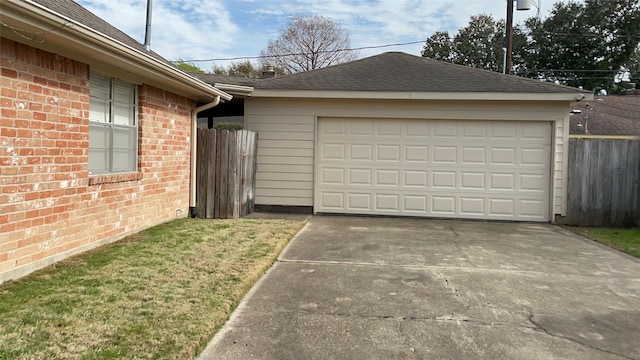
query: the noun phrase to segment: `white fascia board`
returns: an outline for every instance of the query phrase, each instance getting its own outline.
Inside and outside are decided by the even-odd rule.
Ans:
[[[585,100],[593,100],[593,94],[576,92],[572,93],[508,93],[486,92],[403,92],[381,91],[330,91],[308,90],[281,90],[255,89],[253,93],[252,97],[257,98],[305,98],[328,99],[373,99],[402,100],[434,100],[497,101],[568,101],[575,102],[580,96]]]
[[[33,40],[8,29],[3,29],[2,36],[47,51],[87,63],[95,69],[134,82],[149,84],[202,102],[208,102],[218,96],[225,100],[230,100],[232,96],[152,56],[112,38],[29,0],[2,0],[2,21],[9,26],[37,35]]]
[[[254,90],[254,87],[235,85],[231,84],[219,83],[215,83],[213,86],[216,88],[231,94],[236,95],[247,96],[251,96]]]

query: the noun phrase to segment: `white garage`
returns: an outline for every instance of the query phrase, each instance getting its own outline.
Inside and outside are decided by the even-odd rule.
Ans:
[[[317,212],[465,218],[537,221],[548,221],[550,210],[551,139],[552,125],[547,122],[487,121],[449,121],[400,119],[320,118],[318,122],[318,142],[315,195]]]
[[[594,97],[587,91],[432,60],[402,53],[386,53],[348,63],[297,74],[253,81],[254,90],[244,101],[245,128],[259,132],[255,201],[257,207],[307,210],[316,213],[360,214],[551,222],[565,213],[569,114],[571,101]],[[239,85],[248,85],[245,78]]]

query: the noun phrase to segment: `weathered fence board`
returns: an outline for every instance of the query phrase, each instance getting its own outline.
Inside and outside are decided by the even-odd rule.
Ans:
[[[581,226],[630,226],[638,223],[638,195],[640,151],[640,140],[577,139],[569,139],[569,166],[567,194],[567,209],[565,224]]]
[[[252,131],[244,130],[233,131],[209,129],[198,129],[197,154],[197,167],[196,216],[203,218],[234,218],[246,216],[254,210],[254,181],[256,168],[255,157],[257,153],[257,133]]]

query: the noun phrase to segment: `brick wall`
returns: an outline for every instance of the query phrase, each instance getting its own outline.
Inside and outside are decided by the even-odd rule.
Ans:
[[[195,103],[189,99],[145,85],[139,85],[139,171],[135,173],[88,177],[88,153],[89,65],[2,38],[0,49],[1,82],[0,115],[0,282],[19,277],[79,252],[122,238],[126,235],[188,213],[190,112]]]

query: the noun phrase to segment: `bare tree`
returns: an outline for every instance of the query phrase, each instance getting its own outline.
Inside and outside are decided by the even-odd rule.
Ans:
[[[321,16],[314,16],[306,17],[294,16],[282,30],[276,40],[270,40],[266,48],[261,51],[261,65],[268,65],[282,69],[287,73],[293,73],[321,68],[356,59],[358,55],[356,51],[350,49],[350,40],[348,32],[332,19]]]

